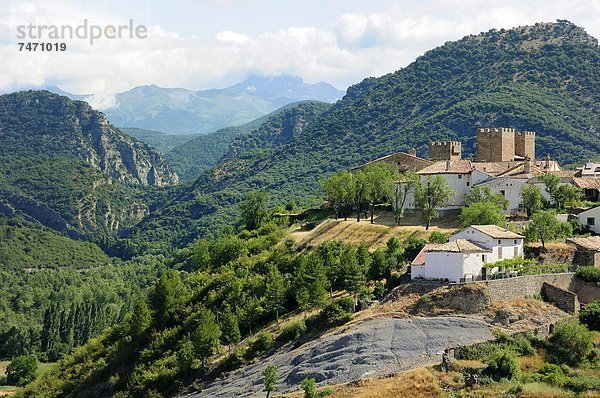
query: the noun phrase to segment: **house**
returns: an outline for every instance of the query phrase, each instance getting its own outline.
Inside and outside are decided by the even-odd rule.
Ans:
[[[574,265],[587,266],[591,265],[596,266],[600,266],[600,236],[592,236],[588,237],[576,237],[567,239],[567,242],[574,244],[577,247],[573,261]]]
[[[417,156],[416,149],[412,148],[408,153],[400,152],[395,153],[379,158],[351,169],[352,173],[358,171],[372,164],[386,163],[395,164],[400,172],[415,172],[432,164],[432,161]]]
[[[583,212],[579,213],[578,220],[581,225],[588,226],[590,230],[597,234],[600,234],[600,206],[596,207]]]
[[[523,236],[494,225],[473,225],[451,236],[448,243],[436,245],[426,245],[411,263],[411,280],[416,278],[439,280],[447,280],[451,282],[460,282],[485,279],[492,273],[498,272],[498,268],[491,268],[484,266],[506,259],[523,257]]]

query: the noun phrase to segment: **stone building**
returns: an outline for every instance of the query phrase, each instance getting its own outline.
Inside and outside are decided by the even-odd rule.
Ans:
[[[567,242],[574,244],[577,250],[573,259],[574,264],[582,266],[600,266],[600,236],[591,236],[589,237],[576,237],[567,239]]]
[[[477,151],[476,160],[490,162],[510,162],[522,160],[528,157],[532,160],[535,160],[535,132],[527,132],[529,131],[519,132],[513,128],[479,128],[477,131]]]
[[[461,160],[462,156],[462,146],[461,142],[457,141],[434,141],[429,143],[429,159],[433,161],[444,161],[448,160],[452,161],[457,160]]]
[[[367,163],[361,165],[350,170],[353,172],[359,171],[369,165],[383,162],[397,165],[400,172],[408,172],[406,171],[414,172],[418,171],[434,163],[418,156],[414,148],[407,153],[403,152],[399,152],[379,158]]]

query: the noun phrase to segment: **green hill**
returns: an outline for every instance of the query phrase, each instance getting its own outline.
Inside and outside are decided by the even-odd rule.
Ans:
[[[273,201],[280,203],[305,200],[320,194],[317,181],[329,173],[349,168],[389,153],[414,147],[425,157],[427,144],[430,140],[461,139],[466,157],[473,152],[476,128],[482,126],[512,127],[538,132],[538,155],[548,154],[563,163],[580,162],[600,154],[600,101],[600,54],[597,40],[566,20],[555,23],[544,23],[507,30],[491,30],[476,36],[472,35],[429,51],[405,68],[379,78],[369,78],[349,88],[345,97],[315,119],[303,133],[284,145],[259,151],[247,151],[203,174],[190,189],[132,231],[135,239],[155,241],[168,239],[174,244],[183,244],[232,218],[233,207],[246,192],[263,189],[269,192]]]
[[[206,170],[218,164],[226,154],[230,153],[230,144],[235,152],[240,152],[240,148],[236,148],[244,142],[251,142],[255,136],[251,133],[273,117],[289,109],[294,109],[308,103],[314,103],[316,107],[328,107],[327,103],[310,102],[296,102],[283,106],[275,111],[242,125],[224,128],[207,135],[203,135],[182,144],[169,151],[165,156],[180,177],[184,181],[194,181]],[[270,126],[275,134],[277,129],[281,129],[280,125]],[[265,131],[259,134],[270,134]],[[267,142],[269,138],[265,135]]]
[[[197,137],[197,135],[191,134],[181,134],[183,135],[167,134],[162,132],[137,128],[132,128],[126,127],[119,130],[134,138],[145,143],[159,151],[163,156],[168,152],[177,146],[182,145],[192,140]]]

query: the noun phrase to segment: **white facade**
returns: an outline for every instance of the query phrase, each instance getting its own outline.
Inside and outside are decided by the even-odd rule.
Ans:
[[[523,237],[499,227],[495,226],[471,226],[449,238],[449,243],[432,247],[426,246],[411,265],[411,279],[420,278],[434,280],[447,280],[451,282],[459,282],[483,279],[485,265],[506,259],[523,257]],[[497,268],[487,269],[488,274],[497,272]]]
[[[458,239],[465,239],[470,241],[491,251],[490,256],[485,258],[485,263],[492,263],[509,258],[522,258],[524,254],[523,251],[523,238],[513,237],[515,238],[495,238],[485,233],[480,231],[473,227],[470,227],[448,238],[450,241],[454,241]]]
[[[585,226],[589,226],[590,230],[600,235],[600,206],[593,208],[583,212],[578,215],[578,219],[580,224]]]
[[[471,280],[481,279],[483,265],[481,253],[433,252],[425,252],[425,265],[421,266],[411,266],[411,279],[419,278],[431,280],[447,280],[451,282],[459,282],[465,279]]]
[[[478,185],[484,187],[489,187],[493,194],[502,193],[508,201],[508,205],[507,212],[513,211],[522,207],[522,202],[521,189],[526,184],[526,180],[521,179],[501,178],[495,178]]]

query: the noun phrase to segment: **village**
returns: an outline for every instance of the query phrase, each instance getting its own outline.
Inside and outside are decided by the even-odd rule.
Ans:
[[[588,235],[600,233],[600,163],[586,162],[574,170],[563,170],[558,162],[547,157],[543,159],[536,158],[536,132],[518,131],[513,128],[477,128],[477,153],[472,159],[463,159],[461,141],[435,141],[429,143],[429,153],[427,158],[418,156],[416,150],[395,153],[375,160],[351,170],[355,172],[375,164],[388,163],[396,165],[401,172],[416,173],[419,177],[421,184],[429,185],[433,178],[442,178],[453,192],[447,201],[435,209],[441,214],[455,214],[468,205],[469,195],[475,190],[484,190],[490,194],[504,196],[507,204],[504,215],[508,219],[527,220],[523,197],[524,187],[531,185],[538,188],[545,201],[551,200],[545,181],[545,175],[555,175],[559,186],[565,185],[577,193],[586,206],[569,209],[568,213],[555,215],[557,219],[579,224]],[[458,283],[510,277],[520,275],[518,264],[525,256],[524,244],[525,236],[512,225],[512,230],[495,225],[471,225],[449,236],[447,243],[427,243],[409,266],[410,280],[434,280]],[[569,260],[571,267],[591,265],[600,266],[600,236],[580,236],[567,238],[565,243],[573,247],[574,255]],[[406,196],[401,204],[403,212],[410,213],[416,211],[415,188],[406,186]],[[522,229],[526,222],[515,224]],[[397,186],[402,187],[404,181],[399,181]]]

